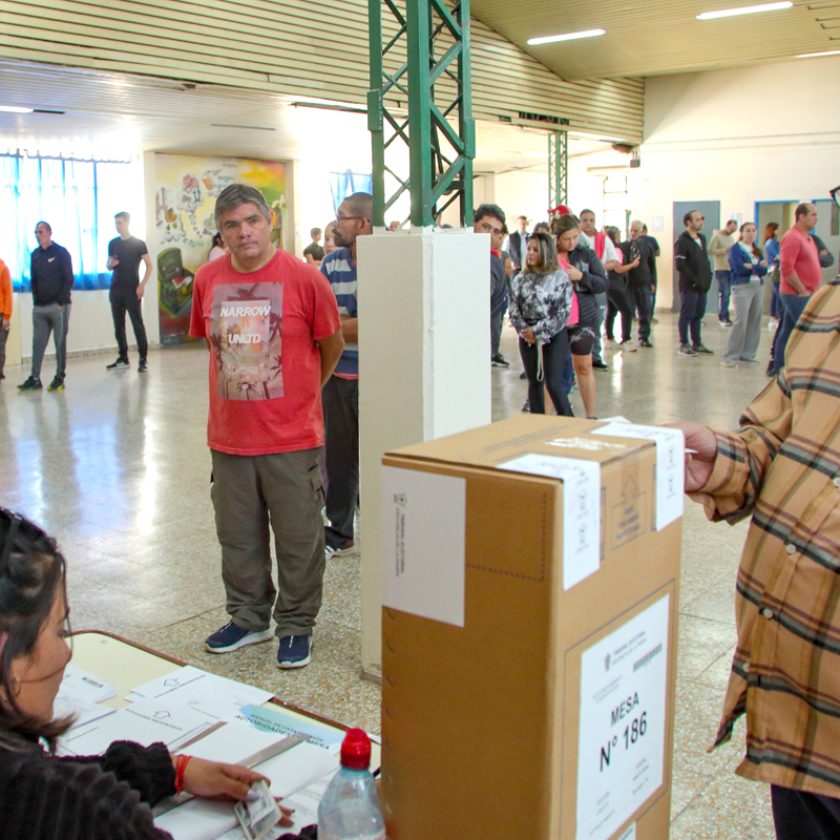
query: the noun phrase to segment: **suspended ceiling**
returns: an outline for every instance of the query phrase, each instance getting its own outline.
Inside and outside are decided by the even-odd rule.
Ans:
[[[22,149],[31,154],[66,155],[126,159],[139,150],[212,155],[230,155],[293,160],[316,156],[329,168],[334,165],[345,168],[355,155],[363,169],[368,169],[370,144],[365,113],[295,106],[291,97],[126,75],[62,67],[40,66],[0,60],[0,86],[5,104],[31,105],[46,113],[18,114],[0,112],[0,153]],[[480,121],[477,125],[476,172],[496,172],[519,169],[544,169],[547,165],[547,133],[528,127],[504,126]],[[596,138],[572,134],[573,148],[578,155],[607,146]]]
[[[709,70],[790,59],[798,55],[840,49],[840,1],[796,2],[792,9],[710,21],[697,21],[697,13],[762,3],[767,0],[647,0],[640,2],[605,0],[572,3],[555,0],[528,0],[527,4],[506,0],[471,0],[472,14],[562,77],[571,80],[587,78],[645,76]],[[602,37],[538,46],[527,46],[527,39],[599,28],[607,31]]]
[[[124,53],[88,46],[74,60],[91,64],[85,69],[59,65],[70,63],[67,35],[61,35],[63,46],[32,40],[32,52],[42,63],[20,60],[30,53],[20,47],[5,61],[0,47],[0,87],[4,104],[19,104],[64,111],[61,115],[47,114],[13,115],[0,113],[0,142],[8,148],[44,149],[49,143],[78,153],[88,147],[110,145],[116,156],[138,149],[298,159],[315,145],[328,157],[338,138],[361,137],[367,146],[364,118],[359,114],[291,107],[300,97],[264,90],[235,90],[228,84],[191,83],[117,72],[102,65]],[[472,0],[472,13],[482,20],[473,27],[483,61],[475,69],[477,82],[490,94],[512,86],[525,96],[520,77],[527,72],[530,87],[540,82],[535,67],[552,79],[543,64],[563,78],[624,77],[679,72],[790,58],[798,53],[828,50],[840,42],[840,2],[799,3],[791,10],[713,22],[695,21],[698,11],[735,5],[746,0],[649,0],[643,4],[609,0],[587,5],[538,0],[518,4],[508,0]],[[495,125],[485,120],[478,125],[476,170],[485,171],[545,167],[545,133],[532,126]],[[640,133],[609,136],[604,130],[588,129],[586,113],[570,120],[573,150],[585,153],[612,139],[641,139]],[[601,25],[608,33],[600,38],[543,47],[527,47],[526,38]],[[602,114],[615,103],[584,81],[569,101],[596,102]],[[368,67],[359,47],[356,72],[333,74],[345,85],[352,78],[362,92]],[[623,92],[624,112],[642,106],[642,82],[626,79],[626,84],[638,85]],[[508,38],[540,62],[515,64]],[[60,7],[103,11],[106,4],[60,0]],[[356,28],[362,26],[361,0],[351,2]],[[547,112],[565,114],[563,103],[545,102]],[[163,8],[165,0],[154,0],[134,8]],[[318,42],[320,21],[311,18],[313,42]],[[0,8],[25,8],[25,4],[1,2]],[[313,80],[312,69],[296,77]],[[288,8],[283,4],[262,1],[261,5]],[[495,67],[484,58],[496,56]],[[212,6],[238,5],[213,2]],[[325,8],[323,0],[312,7]],[[332,98],[325,89],[320,96]]]

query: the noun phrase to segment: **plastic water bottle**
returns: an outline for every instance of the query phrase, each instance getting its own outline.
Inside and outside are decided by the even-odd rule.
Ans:
[[[341,767],[328,786],[318,808],[318,840],[386,840],[385,828],[374,779],[370,771],[371,744],[367,735],[362,729],[349,729],[346,734],[341,747]]]

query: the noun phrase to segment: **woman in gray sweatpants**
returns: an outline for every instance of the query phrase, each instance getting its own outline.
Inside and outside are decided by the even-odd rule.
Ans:
[[[734,319],[723,354],[722,367],[734,368],[739,362],[754,363],[760,337],[763,278],[768,271],[768,264],[761,250],[755,242],[756,226],[750,221],[740,226],[740,240],[730,248],[728,258],[731,269],[731,299],[734,310]]]

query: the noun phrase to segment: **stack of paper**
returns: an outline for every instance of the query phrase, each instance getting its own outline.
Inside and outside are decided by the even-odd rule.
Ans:
[[[232,763],[251,763],[249,759],[293,735],[303,735],[307,740],[253,768],[271,779],[271,791],[295,809],[295,829],[316,822],[318,801],[337,768],[343,731],[314,720],[305,719],[279,707],[264,707],[272,693],[206,672],[191,666],[179,667],[158,678],[136,687],[124,697],[130,705],[116,711],[100,704],[117,695],[112,683],[69,665],[56,703],[56,715],[77,714],[77,723],[59,739],[58,752],[62,755],[101,755],[114,740],[128,739],[144,745],[162,741],[173,753],[188,746],[188,752],[195,757]],[[242,837],[230,802],[189,799],[155,818],[156,826],[169,832],[178,840],[210,840]],[[278,830],[277,837],[290,829]]]
[[[54,717],[59,718],[74,715],[76,725],[83,725],[104,716],[112,714],[114,710],[100,703],[118,695],[112,683],[100,677],[75,666],[71,663],[66,666],[61,685],[54,704]]]
[[[156,679],[136,687],[125,698],[133,702],[140,700],[154,700],[185,705],[217,720],[230,720],[237,716],[244,706],[263,704],[272,698],[272,693],[255,687],[206,672],[192,666],[184,666]]]

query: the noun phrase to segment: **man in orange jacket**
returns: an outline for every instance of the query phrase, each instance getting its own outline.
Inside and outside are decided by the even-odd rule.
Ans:
[[[0,380],[5,379],[4,370],[6,354],[6,343],[9,331],[13,304],[12,287],[10,271],[6,264],[0,258],[0,318],[3,318],[0,322]]]

